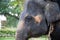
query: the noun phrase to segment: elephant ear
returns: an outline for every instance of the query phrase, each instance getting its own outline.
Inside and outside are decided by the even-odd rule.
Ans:
[[[56,3],[54,2],[50,2],[46,4],[48,5],[45,6],[45,16],[48,22],[54,22],[60,19],[59,7],[60,6]]]

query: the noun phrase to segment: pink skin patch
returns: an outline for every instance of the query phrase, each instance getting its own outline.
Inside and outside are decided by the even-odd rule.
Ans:
[[[42,21],[42,17],[39,15],[38,15],[34,17],[36,23],[40,23]]]
[[[19,21],[18,26],[17,24],[18,30],[20,30],[24,28],[24,22],[23,21]]]

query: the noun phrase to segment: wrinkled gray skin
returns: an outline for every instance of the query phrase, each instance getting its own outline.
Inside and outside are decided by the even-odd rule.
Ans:
[[[55,19],[59,19],[59,20],[55,21],[54,24],[55,24],[53,32],[50,34],[51,38],[51,40],[60,40],[60,21],[59,17],[60,19],[60,13],[58,16],[58,12],[57,14],[54,14],[53,16],[56,15],[55,18]],[[44,0],[47,1],[56,2],[59,6],[59,11],[60,9],[60,0]],[[58,7],[57,8],[58,10]],[[52,12],[52,14],[53,14],[53,13]],[[51,16],[51,17],[52,17],[52,16]]]
[[[51,2],[40,1],[36,2],[38,1],[31,1],[33,0],[29,1],[25,4],[25,8],[20,17],[20,18],[17,29],[16,36],[16,40],[27,40],[31,37],[38,37],[44,35],[46,35],[48,32],[49,26],[48,28],[48,23],[52,22],[53,20],[52,18],[50,22],[49,18],[53,15],[57,16],[53,13],[55,12],[55,13],[59,13],[59,7],[58,7],[56,3],[54,4],[53,2],[51,5]],[[36,19],[39,18],[39,20],[37,22]],[[38,16],[35,20],[35,18],[38,14]],[[52,9],[53,4],[54,6]],[[53,10],[53,11],[50,10],[54,9]],[[49,14],[52,13],[54,14]],[[57,7],[58,9],[56,9]],[[55,19],[54,21],[56,21]],[[49,4],[49,5],[48,6],[48,4]],[[55,4],[56,4],[56,5],[55,6]],[[50,8],[50,9],[49,10],[49,8]],[[46,13],[47,13],[47,14],[46,15]],[[58,15],[59,14],[57,14],[57,15]],[[50,15],[50,16],[49,17],[49,15]],[[53,18],[54,18],[54,17],[53,16]],[[57,20],[58,20],[58,19],[57,18]]]

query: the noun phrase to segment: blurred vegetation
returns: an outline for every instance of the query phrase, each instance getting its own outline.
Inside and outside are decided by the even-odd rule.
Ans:
[[[15,37],[0,37],[0,40],[15,40]]]
[[[6,26],[9,27],[16,27],[17,21],[18,23],[19,15],[23,9],[23,0],[0,0],[0,15],[5,15],[7,18],[7,22]]]
[[[0,37],[14,37],[15,35],[16,29],[12,28],[6,28],[4,29],[0,29]]]

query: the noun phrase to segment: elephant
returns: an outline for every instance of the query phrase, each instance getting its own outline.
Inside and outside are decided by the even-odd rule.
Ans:
[[[49,34],[51,38],[51,40],[55,40],[54,36],[55,37],[55,34],[56,34],[56,37],[58,37],[56,40],[59,38],[60,32],[59,31],[60,31],[59,23],[58,23],[60,19],[59,6],[56,2],[47,2],[43,0],[43,1],[39,0],[36,1],[36,0],[28,0],[28,1],[26,1],[26,4],[24,5],[24,9],[23,12],[21,13],[19,21],[17,26],[17,31],[16,31],[16,40],[28,40],[29,38],[31,38],[31,37],[38,37],[43,35],[48,35]],[[50,31],[49,29],[52,27],[54,29],[52,29],[52,32],[49,34]],[[52,24],[52,26],[50,24]],[[57,34],[59,34],[57,35]],[[57,33],[58,32],[58,33]]]

